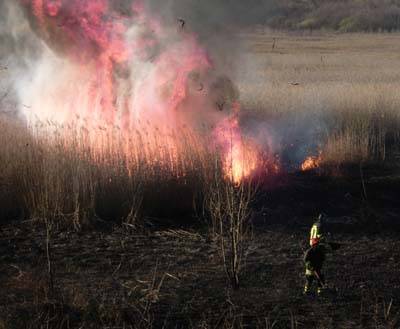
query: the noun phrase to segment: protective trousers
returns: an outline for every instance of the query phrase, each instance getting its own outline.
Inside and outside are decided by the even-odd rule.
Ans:
[[[308,293],[309,292],[313,282],[315,279],[317,282],[317,293],[320,294],[325,284],[325,280],[324,276],[321,272],[321,270],[311,271],[307,270],[306,273],[306,283],[304,289],[304,293]]]

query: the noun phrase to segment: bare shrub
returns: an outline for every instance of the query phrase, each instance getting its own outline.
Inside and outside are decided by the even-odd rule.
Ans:
[[[251,180],[238,183],[234,183],[232,177],[226,177],[221,175],[217,169],[212,179],[207,185],[206,190],[205,205],[206,211],[211,221],[211,233],[216,236],[217,240],[220,245],[219,249],[226,275],[231,285],[234,289],[238,289],[240,284],[240,275],[243,265],[243,259],[245,252],[246,244],[249,238],[249,231],[251,210],[250,206],[255,195],[256,189],[255,184]]]

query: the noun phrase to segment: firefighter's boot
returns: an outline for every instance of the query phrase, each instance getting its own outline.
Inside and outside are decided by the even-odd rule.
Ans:
[[[317,290],[317,295],[319,296],[323,296],[326,291],[325,285],[324,287],[318,287]]]
[[[310,288],[309,284],[307,284],[304,286],[303,295],[309,295],[310,293]]]

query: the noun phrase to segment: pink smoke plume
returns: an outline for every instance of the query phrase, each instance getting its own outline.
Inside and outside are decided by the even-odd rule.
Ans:
[[[207,52],[198,41],[196,35],[181,28],[167,26],[155,15],[148,12],[143,2],[134,1],[128,14],[116,10],[110,0],[20,0],[31,11],[38,34],[46,41],[47,52],[34,70],[33,77],[25,91],[25,97],[29,97],[32,115],[40,120],[52,120],[63,123],[79,119],[94,125],[119,126],[128,136],[136,129],[143,129],[143,122],[150,122],[159,134],[167,134],[170,129],[178,129],[182,125],[188,125],[194,130],[200,121],[214,127],[215,140],[223,154],[226,173],[236,182],[256,171],[261,156],[253,143],[243,141],[238,119],[238,102],[233,107],[233,115],[217,113],[212,95],[213,64]]]

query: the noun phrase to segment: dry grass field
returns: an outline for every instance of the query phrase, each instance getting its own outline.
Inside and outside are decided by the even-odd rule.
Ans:
[[[271,138],[272,148],[281,158],[285,170],[296,171],[308,156],[314,156],[320,167],[363,163],[368,164],[397,166],[399,147],[400,121],[400,55],[400,35],[394,34],[275,34],[259,31],[239,35],[248,51],[240,57],[240,65],[234,79],[240,92],[242,107],[241,124],[249,136],[267,133]],[[221,169],[221,165],[215,162],[217,157],[195,133],[185,129],[172,138],[182,140],[174,151],[168,141],[150,137],[147,131],[135,132],[134,138],[128,140],[115,128],[98,128],[94,139],[84,127],[64,126],[48,122],[36,124],[30,132],[23,125],[16,124],[4,117],[1,121],[1,140],[8,141],[0,146],[2,195],[2,217],[42,218],[46,212],[73,223],[76,229],[96,213],[105,219],[121,221],[130,216],[138,216],[139,204],[148,208],[143,214],[155,217],[160,213],[154,209],[154,204],[174,204],[174,198],[185,194],[181,207],[160,211],[167,217],[175,217],[177,211],[185,215],[192,211],[192,206],[203,202],[200,196],[206,189],[214,172]],[[170,201],[162,201],[166,195],[171,196]],[[159,193],[155,192],[154,185],[159,185]],[[150,135],[153,128],[149,126]]]
[[[250,111],[274,118],[290,117],[290,124],[286,128],[295,130],[300,129],[316,131],[321,142],[324,160],[336,162],[367,160],[385,160],[389,154],[388,150],[398,151],[397,147],[400,128],[400,79],[399,34],[343,34],[303,33],[283,34],[259,31],[241,35],[247,44],[250,52],[243,60],[243,72],[240,72],[238,82],[244,107]]]
[[[191,131],[181,130],[177,150],[168,146],[168,140],[149,141],[147,132],[135,132],[134,144],[122,137],[118,128],[100,128],[94,141],[84,127],[64,126],[49,122],[39,123],[30,130],[6,116],[0,118],[0,328],[8,328],[204,328],[398,328],[400,316],[399,245],[397,236],[399,215],[398,196],[399,190],[398,161],[400,122],[400,34],[289,34],[254,31],[239,35],[246,48],[233,78],[239,90],[242,107],[240,123],[246,133],[254,137],[268,135],[285,168],[269,180],[233,182],[224,175],[219,157]],[[325,211],[332,220],[332,239],[344,244],[329,260],[326,269],[329,287],[328,294],[320,298],[302,296],[303,274],[302,252],[306,246],[313,215]],[[315,156],[318,168],[305,172],[300,171],[301,162],[308,156]],[[344,171],[347,165],[356,167],[356,171]]]

